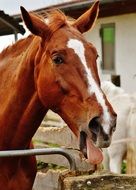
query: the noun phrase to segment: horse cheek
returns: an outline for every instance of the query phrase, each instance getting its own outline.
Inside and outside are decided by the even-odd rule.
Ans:
[[[60,103],[62,98],[62,94],[60,89],[58,85],[54,82],[53,83],[53,79],[46,78],[42,76],[39,76],[37,82],[37,86],[38,86],[37,90],[39,98],[44,106],[50,108],[50,109],[54,106],[58,106]]]

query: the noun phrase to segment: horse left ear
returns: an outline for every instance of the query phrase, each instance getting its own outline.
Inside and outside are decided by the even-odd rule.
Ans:
[[[87,32],[88,30],[92,28],[98,16],[99,10],[99,1],[96,1],[91,8],[78,18],[73,24],[73,26],[77,28],[81,33]]]
[[[44,36],[45,34],[45,32],[48,36],[49,28],[41,18],[32,13],[28,13],[26,9],[25,8],[21,6],[20,9],[21,9],[22,17],[24,21],[26,26],[29,30],[29,31],[35,35],[42,37],[46,37]]]

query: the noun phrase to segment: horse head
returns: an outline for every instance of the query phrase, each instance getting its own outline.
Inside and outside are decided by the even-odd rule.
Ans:
[[[106,147],[110,145],[111,138],[112,134],[115,129],[116,115],[106,97],[100,87],[100,82],[97,69],[96,60],[98,55],[94,46],[86,40],[82,34],[92,28],[97,18],[99,10],[99,3],[97,0],[90,9],[76,20],[68,20],[62,12],[58,11],[53,12],[44,20],[32,13],[28,13],[22,6],[21,10],[23,19],[27,27],[31,32],[32,34],[36,35],[40,42],[38,51],[35,57],[35,79],[36,89],[40,100],[45,107],[52,110],[60,115],[68,125],[75,135],[78,137],[81,150],[90,163],[96,164],[102,162],[102,154],[99,148]]]

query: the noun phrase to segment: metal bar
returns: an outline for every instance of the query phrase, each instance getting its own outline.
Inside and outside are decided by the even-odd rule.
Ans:
[[[4,151],[0,151],[0,157],[14,157],[23,156],[38,155],[44,155],[59,154],[65,157],[68,161],[70,165],[70,170],[74,171],[75,169],[76,171],[76,164],[74,159],[70,154],[65,151],[65,149],[59,148],[43,148],[41,149],[36,149],[20,150],[12,150]]]
[[[15,43],[18,39],[18,36],[16,30],[14,33]]]

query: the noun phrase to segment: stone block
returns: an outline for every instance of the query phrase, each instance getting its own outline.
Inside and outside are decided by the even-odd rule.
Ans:
[[[78,142],[78,140],[70,130],[69,128],[65,126],[66,127],[39,127],[39,128],[34,136],[34,138],[33,139],[37,141],[48,142],[48,143],[57,144],[61,146],[67,147],[69,148],[73,148],[77,149],[79,147]]]

